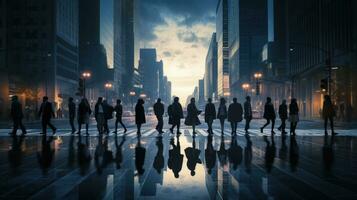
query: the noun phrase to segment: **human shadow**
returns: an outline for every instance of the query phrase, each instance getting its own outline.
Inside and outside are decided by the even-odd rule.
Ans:
[[[42,170],[43,174],[47,174],[48,170],[50,167],[53,161],[55,151],[52,147],[53,136],[49,136],[47,140],[47,135],[43,135],[42,138],[42,142],[41,151],[37,152],[37,159],[40,166]]]
[[[250,138],[249,134],[247,134],[245,135],[246,141],[246,145],[244,149],[244,162],[246,170],[246,171],[249,175],[251,172],[251,165],[253,156],[252,151],[252,142]]]
[[[220,147],[218,151],[217,152],[218,157],[220,164],[222,167],[226,165],[227,164],[227,160],[228,154],[226,149],[225,148],[224,136],[222,133],[221,138]]]
[[[233,166],[233,170],[236,170],[241,163],[242,161],[242,152],[243,152],[242,148],[237,142],[237,138],[236,134],[235,134],[231,136],[231,144],[229,149],[228,150],[228,155],[229,161],[232,165]]]
[[[294,135],[293,134],[290,138],[290,144],[289,159],[291,171],[295,172],[297,169],[299,161],[299,148],[296,140],[296,136]]]
[[[122,139],[120,143],[118,143],[118,138],[116,133],[115,136],[115,142],[116,152],[115,159],[116,167],[117,169],[121,169],[121,164],[123,160],[122,148],[126,140],[126,136],[125,133],[122,137]]]
[[[212,173],[212,169],[216,166],[216,151],[213,146],[213,137],[210,133],[207,137],[207,146],[205,150],[205,161],[208,174],[210,174]]]
[[[201,151],[198,149],[196,149],[196,145],[195,138],[193,135],[193,138],[192,147],[188,147],[184,150],[187,158],[187,166],[190,171],[191,176],[193,176],[195,175],[195,171],[197,163],[202,164],[202,162],[199,157]]]
[[[81,175],[85,175],[89,168],[91,160],[92,159],[91,154],[89,150],[89,136],[85,136],[85,141],[83,144],[82,140],[82,136],[80,136],[78,137],[77,148],[77,155],[78,159],[77,161],[79,166],[80,172]]]
[[[324,165],[325,172],[331,172],[334,161],[334,150],[333,146],[335,141],[335,137],[336,136],[332,135],[330,141],[328,139],[328,135],[325,135],[324,138],[324,143],[322,149]]]
[[[145,171],[144,166],[146,150],[141,144],[141,138],[139,135],[137,138],[137,143],[135,149],[135,164],[138,176],[139,175],[143,175]]]
[[[15,134],[13,135],[12,136],[12,143],[11,148],[8,152],[8,160],[11,168],[12,168],[15,172],[17,168],[21,166],[22,162],[23,151],[22,148],[22,144],[25,136],[24,135],[18,136]]]
[[[157,153],[154,159],[154,161],[153,166],[155,170],[156,168],[157,173],[160,174],[161,174],[161,172],[164,167],[164,163],[163,148],[162,136],[158,136],[157,139],[156,143],[157,149]]]
[[[271,142],[269,141],[267,136],[264,136],[264,140],[266,144],[265,157],[265,167],[267,172],[270,173],[272,169],[274,162],[276,154],[276,148],[274,139],[273,135],[271,138]]]
[[[170,144],[172,148],[172,149],[169,150],[169,152],[168,167],[171,169],[174,174],[175,179],[176,178],[179,178],[179,172],[182,170],[183,160],[184,155],[180,153],[181,148],[179,138],[179,134],[177,137],[177,142],[175,146],[174,139],[175,138],[171,138],[170,140]]]

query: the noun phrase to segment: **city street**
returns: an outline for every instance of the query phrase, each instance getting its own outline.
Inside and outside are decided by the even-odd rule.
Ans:
[[[147,117],[148,123],[143,127],[142,136],[138,138],[131,117],[124,120],[130,124],[128,132],[124,135],[121,128],[117,135],[112,133],[107,136],[98,136],[94,123],[90,127],[90,136],[71,135],[63,122],[55,136],[39,136],[40,129],[32,128],[25,137],[9,137],[7,129],[1,129],[0,146],[0,167],[1,171],[0,192],[0,199],[64,199],[222,199],[357,199],[356,185],[357,172],[356,138],[357,130],[338,127],[338,135],[334,137],[329,136],[325,137],[322,128],[311,122],[311,129],[297,129],[297,137],[287,136],[282,137],[278,131],[275,137],[271,138],[268,129],[262,135],[257,128],[263,121],[253,122],[249,136],[245,136],[242,130],[243,123],[239,125],[237,136],[232,137],[227,122],[224,136],[220,134],[218,122],[215,122],[213,136],[208,135],[205,124],[199,126],[194,136],[190,127],[183,126],[179,137],[170,133],[165,121],[164,133],[160,137],[154,128],[156,122],[154,117]]]

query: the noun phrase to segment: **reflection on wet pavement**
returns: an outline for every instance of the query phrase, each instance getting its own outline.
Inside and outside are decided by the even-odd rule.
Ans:
[[[48,137],[34,136],[0,137],[0,166],[1,170],[0,199],[21,199],[25,198],[40,199],[152,199],[317,199],[357,199],[356,183],[357,171],[356,139],[353,137],[295,136],[260,137],[199,134],[193,136],[191,130],[186,130],[178,137],[166,133],[159,137],[154,130],[145,130],[140,138],[133,134],[103,137],[99,136],[54,136]]]

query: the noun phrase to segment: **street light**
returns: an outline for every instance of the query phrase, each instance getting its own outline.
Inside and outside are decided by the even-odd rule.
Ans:
[[[107,83],[103,86],[105,87],[105,91],[106,99],[108,99],[108,90],[112,88],[113,87],[112,83]]]
[[[91,73],[89,72],[84,72],[82,73],[83,83],[83,95],[84,99],[86,96],[86,79],[89,79],[91,77]]]
[[[245,83],[241,85],[243,86],[242,87],[245,92],[246,92],[246,96],[248,96],[248,91],[250,87],[250,84],[246,83]]]
[[[131,91],[129,92],[131,103],[131,109],[133,109],[133,99],[136,94],[136,92],[135,91]]]
[[[140,96],[139,97],[144,99],[145,98],[148,96],[145,94],[140,94]]]
[[[254,78],[256,79],[256,94],[257,96],[260,95],[260,87],[261,81],[260,83],[262,76],[263,78],[263,74],[259,72],[258,72],[254,74]]]

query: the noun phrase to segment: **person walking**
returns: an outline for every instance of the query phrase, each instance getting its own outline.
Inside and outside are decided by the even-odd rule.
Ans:
[[[286,134],[287,132],[285,131],[286,125],[286,121],[288,117],[288,113],[287,106],[285,98],[282,102],[282,103],[279,107],[278,114],[279,112],[279,116],[281,120],[281,124],[278,128],[278,130],[282,132],[282,134]]]
[[[246,134],[248,134],[248,130],[250,127],[250,123],[252,119],[253,115],[252,117],[252,113],[251,100],[250,96],[246,96],[246,100],[244,104],[244,117],[246,122],[245,126],[245,130]]]
[[[172,128],[171,126],[170,131],[172,134],[175,127],[176,126],[177,128],[177,134],[179,135],[180,133],[179,128],[180,130],[181,119],[184,118],[183,114],[183,110],[181,104],[179,102],[179,98],[175,96],[174,101],[171,106],[172,113],[171,111],[172,117]]]
[[[153,109],[154,107],[154,112],[158,121],[158,123],[156,127],[156,129],[159,133],[159,134],[163,133],[162,128],[163,130],[163,122],[164,108],[164,104],[161,103],[161,99],[159,98],[158,98],[156,103],[154,104]]]
[[[40,110],[38,114],[41,117],[42,121],[42,133],[40,133],[45,135],[47,132],[47,126],[49,126],[52,130],[54,135],[56,132],[56,127],[52,125],[51,120],[52,116],[54,119],[55,115],[54,110],[53,111],[52,103],[49,102],[47,96],[44,96],[43,99],[43,101],[41,105]]]
[[[123,123],[122,120],[123,109],[121,104],[121,100],[119,99],[117,99],[117,103],[115,107],[114,106],[114,110],[116,113],[115,129],[114,133],[117,133],[118,125],[119,122],[124,129],[124,133],[128,132],[126,127]]]
[[[190,126],[192,126],[193,132],[193,134],[196,134],[195,129],[196,126],[201,124],[200,119],[199,121],[198,115],[202,112],[198,110],[195,104],[195,98],[191,98],[190,103],[187,107],[187,115],[185,121],[185,125]]]
[[[275,134],[274,129],[275,122],[276,116],[274,106],[271,101],[272,101],[270,97],[267,97],[266,103],[264,107],[264,113],[263,117],[268,121],[264,124],[264,126],[259,129],[261,129],[261,133],[263,133],[263,129],[270,124],[270,120],[272,122],[271,129],[271,134]]]
[[[227,117],[227,109],[225,103],[226,105],[226,100],[223,98],[220,99],[220,104],[218,109],[217,118],[218,119],[220,120],[221,130],[222,135],[224,131],[224,124],[225,120]]]
[[[75,100],[71,97],[69,97],[68,102],[69,119],[70,127],[71,125],[72,132],[71,132],[72,134],[75,133],[76,130],[74,125],[74,121],[76,113],[76,104],[72,101]]]
[[[89,104],[88,100],[85,98],[83,98],[78,106],[78,112],[77,116],[78,122],[78,130],[77,134],[80,134],[81,132],[82,123],[83,124],[85,124],[86,129],[86,133],[88,136],[89,123],[89,119],[92,112],[92,111]]]
[[[109,105],[107,101],[108,100],[104,100],[103,102],[104,116],[104,130],[108,135],[110,131],[109,128],[108,124],[109,120],[113,119],[113,113],[114,109],[113,106]]]
[[[332,133],[332,135],[336,135],[337,133],[334,132],[334,118],[336,115],[336,111],[335,113],[334,107],[332,103],[331,99],[329,95],[325,95],[324,97],[323,108],[323,112],[322,110],[324,120],[324,124],[325,134],[326,136],[328,134],[327,127],[328,121],[330,121],[330,125]]]
[[[11,115],[13,122],[13,129],[11,133],[10,131],[10,134],[15,136],[19,127],[22,131],[22,135],[24,135],[27,133],[26,130],[26,129],[22,122],[23,116],[22,106],[20,102],[18,100],[18,96],[14,95],[13,97],[12,95],[11,111]]]
[[[294,97],[292,100],[291,98],[291,102],[289,106],[289,113],[290,129],[290,134],[296,135],[296,130],[297,124],[299,120],[299,110],[298,106],[297,101]]]
[[[212,126],[213,122],[216,118],[216,111],[215,106],[212,102],[212,99],[210,98],[208,98],[208,102],[205,107],[205,122],[206,122],[208,126],[208,130],[207,130],[210,135],[212,132]]]
[[[145,102],[144,101],[143,99],[138,99],[137,103],[135,107],[135,122],[137,126],[137,134],[140,135],[141,133],[141,128],[142,124],[146,123],[145,113],[144,106],[143,106]]]
[[[233,99],[233,103],[230,104],[228,110],[228,121],[231,123],[232,135],[236,134],[238,122],[240,122],[242,121],[243,109],[240,103],[237,102],[237,98],[235,96]]]
[[[104,125],[104,113],[103,102],[103,98],[101,97],[99,97],[96,104],[95,105],[95,113],[94,113],[97,124],[97,128],[100,135],[101,134],[103,133]]]

